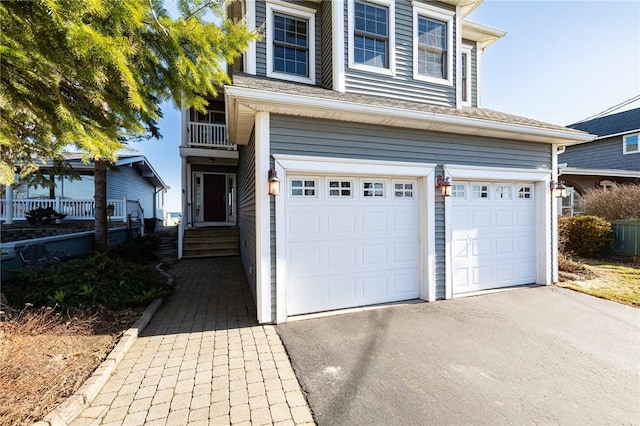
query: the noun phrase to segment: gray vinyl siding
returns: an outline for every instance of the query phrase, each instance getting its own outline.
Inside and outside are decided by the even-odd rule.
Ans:
[[[332,2],[325,1],[321,3],[321,19],[322,23],[321,42],[320,52],[321,68],[321,85],[328,89],[333,89],[333,69],[332,44],[333,40],[332,35]]]
[[[138,200],[143,210],[145,218],[151,218],[155,216],[154,196],[156,189],[147,179],[142,176],[136,167],[122,166],[116,171],[108,170],[107,175],[107,199],[122,199],[126,197],[129,200]]]
[[[595,141],[578,145],[567,147],[565,152],[559,155],[558,160],[559,163],[567,163],[569,167],[573,167],[589,169],[607,169],[640,171],[640,154],[623,154],[623,135]]]
[[[256,233],[255,198],[255,137],[253,133],[247,146],[239,146],[239,159],[237,173],[237,217],[240,239],[240,250],[243,267],[255,301],[256,301]]]
[[[393,161],[434,163],[438,164],[437,172],[442,173],[442,164],[449,164],[536,169],[543,167],[551,168],[551,147],[546,144],[450,134],[354,123],[276,115],[271,115],[270,144],[272,154],[282,154]],[[444,248],[445,240],[444,217],[444,205],[442,197],[436,197],[435,211],[436,269],[436,277],[437,299],[444,298],[445,280],[444,276],[445,266]]]
[[[323,27],[321,13],[316,13],[315,18],[315,57],[310,60],[315,67],[316,79],[315,85],[322,81],[321,48],[322,43],[321,36]],[[256,43],[256,74],[260,76],[266,76],[267,72],[266,33],[264,38]],[[256,7],[256,25],[259,29],[263,25],[266,32],[266,2],[262,0],[255,1]],[[294,2],[305,7],[319,11],[321,4],[303,1]]]
[[[425,102],[436,105],[454,107],[456,106],[455,86],[441,85],[413,79],[413,9],[410,0],[396,0],[395,5],[395,50],[396,72],[395,76],[390,76],[349,68],[348,51],[349,36],[348,29],[348,0],[345,2],[345,36],[345,87],[347,93],[370,94],[401,99]],[[454,53],[456,49],[456,16],[453,21],[453,45],[449,47],[449,51],[453,56],[453,77],[456,73],[456,58]],[[438,3],[428,3],[446,10],[455,10],[450,6]]]

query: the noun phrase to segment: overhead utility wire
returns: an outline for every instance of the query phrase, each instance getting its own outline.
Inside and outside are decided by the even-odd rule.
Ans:
[[[577,122],[578,123],[586,121],[604,116],[609,114],[623,107],[636,101],[640,100],[640,94],[626,100],[619,104],[609,108],[601,112],[586,118]]]

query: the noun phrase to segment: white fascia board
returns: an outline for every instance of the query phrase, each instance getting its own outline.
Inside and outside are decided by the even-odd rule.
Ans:
[[[282,167],[288,171],[314,173],[327,173],[357,175],[369,175],[373,174],[381,176],[413,176],[417,177],[426,176],[436,167],[436,164],[428,163],[396,162],[392,161],[348,159],[338,158],[274,154],[273,157]]]
[[[160,177],[156,171],[146,158],[145,156],[137,156],[135,157],[130,157],[119,160],[117,160],[115,164],[118,166],[125,165],[132,165],[136,163],[142,162],[145,166],[149,168],[151,174],[157,181],[158,185],[157,186],[163,189],[167,189],[169,188]],[[149,177],[148,175],[144,177]]]
[[[623,177],[636,178],[640,178],[640,171],[625,170],[609,169],[589,169],[570,167],[559,168],[559,175],[576,175],[599,176]]]
[[[298,95],[270,92],[258,90],[228,86],[226,90],[229,96],[236,99],[240,102],[257,110],[269,107],[271,112],[278,113],[278,107],[285,108],[293,108],[300,113],[306,111],[306,116],[322,118],[321,110],[339,112],[340,114],[349,113],[357,114],[362,116],[360,121],[364,122],[377,123],[376,117],[393,118],[445,125],[457,126],[505,133],[505,137],[518,140],[518,135],[525,135],[559,140],[566,145],[577,144],[593,140],[594,136],[583,132],[565,131],[485,120],[473,118],[387,107],[383,108],[379,106],[362,104],[351,102],[316,98]]]
[[[443,167],[447,175],[453,179],[484,179],[494,181],[531,181],[533,182],[546,180],[552,174],[552,170],[546,169],[541,169],[537,170],[533,169],[509,168],[501,168],[481,166],[455,165],[444,164]]]
[[[462,38],[478,42],[479,47],[484,51],[489,46],[507,34],[506,31],[490,27],[480,24],[464,20],[462,23]]]
[[[640,128],[636,129],[635,129],[617,133],[599,136],[598,136],[593,140],[598,140],[610,138],[640,132]]]

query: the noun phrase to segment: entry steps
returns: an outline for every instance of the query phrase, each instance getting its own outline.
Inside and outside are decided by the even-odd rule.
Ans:
[[[239,231],[237,227],[211,227],[197,228],[193,228],[185,229],[184,233],[183,248],[182,254],[184,258],[212,257],[227,256],[234,256],[240,254],[239,238]]]

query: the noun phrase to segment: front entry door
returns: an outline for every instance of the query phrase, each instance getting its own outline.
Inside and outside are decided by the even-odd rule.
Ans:
[[[204,197],[203,204],[204,208],[203,215],[204,222],[223,222],[227,220],[226,203],[226,175],[208,174],[204,174]]]

